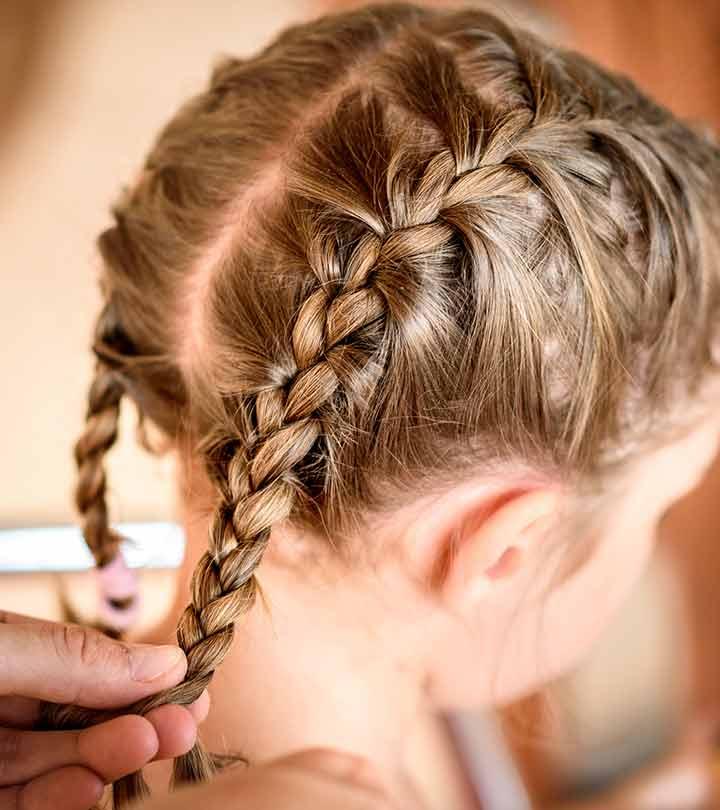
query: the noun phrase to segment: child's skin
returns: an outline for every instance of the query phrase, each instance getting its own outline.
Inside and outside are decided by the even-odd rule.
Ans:
[[[669,507],[698,483],[716,452],[720,420],[715,417],[628,468],[604,528],[590,537],[577,537],[580,554],[550,547],[548,528],[559,515],[567,494],[552,483],[518,476],[501,480],[477,478],[398,510],[356,544],[371,550],[365,557],[353,552],[345,563],[322,543],[283,525],[277,528],[259,573],[264,595],[237,629],[234,647],[211,685],[213,709],[201,735],[213,751],[239,751],[255,764],[301,749],[324,746],[355,752],[374,761],[400,798],[412,798],[428,810],[471,807],[439,716],[443,711],[501,705],[531,691],[575,664],[590,647],[640,576],[651,551],[658,521]],[[184,468],[184,521],[189,542],[176,607],[160,635],[171,639],[177,614],[186,604],[189,578],[206,545],[209,488],[197,464]],[[156,790],[165,778],[155,765],[148,774]],[[447,555],[450,536],[461,531],[454,555]]]
[[[142,810],[196,810],[199,806],[206,810],[323,810],[417,810],[399,806],[389,798],[368,762],[333,751],[313,750],[292,754],[248,771],[230,771],[221,775],[210,783],[187,788],[168,796],[153,798],[141,804]]]

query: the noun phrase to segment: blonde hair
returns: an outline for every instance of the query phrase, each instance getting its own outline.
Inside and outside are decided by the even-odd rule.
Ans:
[[[276,523],[289,520],[331,537],[353,529],[351,522],[422,490],[429,478],[454,480],[496,462],[515,461],[550,474],[590,481],[619,460],[640,451],[644,431],[657,437],[679,416],[713,364],[711,344],[718,303],[720,150],[712,141],[649,100],[628,80],[478,9],[436,10],[392,2],[326,16],[285,29],[255,57],[226,60],[213,71],[209,88],[186,104],[161,133],[147,159],[141,180],[114,209],[115,225],[100,236],[105,303],[93,346],[99,362],[90,393],[86,431],[77,444],[78,503],[88,543],[101,567],[116,556],[119,539],[107,524],[103,457],[115,440],[120,399],[129,394],[143,417],[202,456],[217,494],[207,550],[194,573],[191,602],[179,622],[178,639],[190,661],[185,683],[130,708],[139,714],[166,702],[192,703],[202,693],[233,642],[233,623],[249,610],[256,596],[256,571]],[[199,744],[174,764],[180,782],[209,778],[215,765]],[[47,714],[54,727],[96,722],[101,715],[66,706]],[[119,804],[142,793],[142,778],[136,774],[115,787]]]

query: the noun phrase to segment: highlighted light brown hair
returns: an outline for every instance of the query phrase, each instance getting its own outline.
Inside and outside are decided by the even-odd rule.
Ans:
[[[556,477],[595,480],[681,418],[713,365],[711,345],[718,308],[720,151],[715,143],[644,96],[632,83],[479,9],[434,10],[390,2],[288,27],[255,57],[225,60],[213,73],[208,89],[187,103],[164,129],[149,154],[141,180],[114,209],[114,226],[100,236],[105,302],[96,333],[97,374],[91,388],[87,428],[76,449],[80,475],[77,498],[88,542],[100,566],[114,558],[119,540],[108,525],[102,457],[114,442],[120,398],[126,393],[146,419],[203,459],[217,496],[206,551],[195,572],[190,603],[179,621],[178,638],[190,661],[185,683],[129,708],[139,714],[165,702],[191,703],[201,694],[232,644],[234,626],[257,597],[256,573],[276,524],[287,520],[332,538],[354,530],[365,515],[412,498],[432,480],[456,481],[493,463],[516,462]],[[188,783],[211,777],[215,763],[199,744],[175,763],[175,780]],[[55,706],[46,715],[54,727],[96,723],[101,714]],[[118,805],[142,794],[142,777],[138,773],[115,787]]]

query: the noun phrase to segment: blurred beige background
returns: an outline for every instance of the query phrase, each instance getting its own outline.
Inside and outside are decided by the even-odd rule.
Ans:
[[[156,130],[188,95],[204,87],[212,58],[222,52],[248,53],[266,41],[277,28],[303,15],[305,5],[297,0],[273,0],[261,4],[235,0],[95,2],[91,0],[38,0],[32,13],[33,0],[2,0],[0,7],[0,59],[14,102],[13,126],[0,137],[0,419],[0,526],[45,524],[72,521],[71,491],[75,475],[70,450],[83,421],[85,395],[93,364],[87,345],[98,306],[95,236],[106,223],[109,205],[123,184],[131,181]],[[110,502],[114,520],[159,519],[171,514],[172,485],[168,460],[153,460],[134,449],[134,415],[126,408],[121,442],[110,458]],[[21,50],[25,41],[36,60],[26,71]]]

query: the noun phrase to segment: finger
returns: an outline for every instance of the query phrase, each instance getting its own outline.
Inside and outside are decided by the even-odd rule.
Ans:
[[[185,707],[171,704],[159,707],[148,713],[146,717],[154,726],[159,739],[159,750],[155,756],[155,760],[174,758],[188,752],[194,744],[197,738],[197,728],[207,717],[210,705],[210,698],[206,689],[197,701]]]
[[[71,764],[83,764],[92,767],[108,781],[137,770],[151,760],[174,758],[188,752],[193,746],[197,736],[197,722],[189,708],[170,704],[151,711],[144,719],[134,716],[120,718],[88,729],[82,732],[23,732],[16,729],[0,729],[0,785],[7,785],[25,781],[52,769]],[[203,704],[208,705],[208,700],[198,699],[198,716],[204,717],[206,713]],[[156,736],[149,734],[148,723],[153,727]],[[116,742],[118,735],[122,736],[119,749]]]
[[[0,810],[90,810],[102,797],[104,786],[98,776],[85,768],[75,767],[67,767],[39,777],[24,785],[0,789]]]
[[[194,719],[197,725],[201,725],[206,719],[208,715],[211,701],[208,691],[204,690],[200,697],[192,704],[187,707]]]
[[[155,760],[174,758],[188,752],[193,746],[197,737],[197,725],[188,708],[182,706],[169,704],[153,710],[146,715],[146,719],[153,725],[159,741],[158,749],[154,757]]]
[[[78,747],[80,763],[90,768],[107,783],[109,783],[138,770],[154,758],[159,750],[159,739],[154,727],[146,718],[135,715],[125,715],[81,732]]]
[[[35,618],[12,612],[3,610],[0,610],[0,624],[52,624],[46,620]]]
[[[159,747],[158,736],[152,724],[143,718],[131,715],[118,718],[82,731],[41,732],[0,729],[0,786],[7,786],[27,782],[43,774],[63,767],[75,765],[88,767],[104,780],[109,782],[141,767],[155,756]]]
[[[40,714],[40,702],[34,699],[18,697],[0,697],[0,727],[4,727],[20,729],[32,729],[37,721]],[[206,689],[198,700],[186,707],[195,721],[196,725],[202,724],[208,716],[210,705],[210,698]]]
[[[74,625],[38,622],[20,623],[0,623],[0,694],[36,698],[59,703],[74,703],[90,708],[110,708],[123,706],[178,683],[183,679],[187,668],[186,657],[179,647],[127,644],[113,640],[95,630]]]
[[[40,714],[40,702],[34,699],[19,697],[0,697],[0,727],[27,728],[32,728],[38,719]]]

